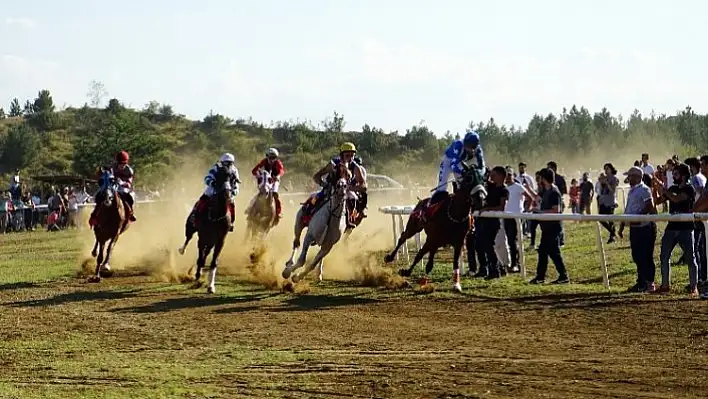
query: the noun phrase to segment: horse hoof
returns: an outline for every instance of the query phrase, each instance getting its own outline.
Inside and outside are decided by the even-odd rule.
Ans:
[[[210,294],[214,294],[215,292],[215,287],[209,286],[207,289],[207,293]]]
[[[459,293],[462,293],[462,288],[460,283],[458,282],[453,284],[453,290]]]
[[[91,254],[92,257],[95,258],[97,257],[97,251],[92,251]]]
[[[184,247],[180,247],[179,246],[178,251],[180,255],[184,255],[185,251],[185,248]]]
[[[402,277],[410,277],[411,273],[408,269],[400,269],[399,271],[399,275]]]
[[[97,276],[92,276],[87,279],[87,281],[90,283],[99,283],[101,281],[101,277]]]
[[[386,254],[384,258],[385,263],[390,263],[395,260],[395,256],[391,254]]]
[[[291,268],[294,264],[295,263],[291,260],[289,260],[290,261],[287,261],[285,266],[287,267],[285,268]]]
[[[285,266],[287,267],[283,270],[282,275],[283,279],[287,279],[286,280],[290,278],[292,271],[290,268],[290,266]]]
[[[197,289],[202,287],[203,285],[203,283],[202,282],[197,280],[197,282],[196,280],[192,286],[193,289]]]
[[[298,283],[301,279],[300,275],[298,274],[294,275],[293,274],[292,279],[293,283]]]

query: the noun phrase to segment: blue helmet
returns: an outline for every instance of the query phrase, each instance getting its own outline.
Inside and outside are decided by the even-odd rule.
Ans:
[[[474,131],[470,130],[469,129],[464,137],[463,142],[464,146],[477,146],[479,143],[480,139],[479,134]]]

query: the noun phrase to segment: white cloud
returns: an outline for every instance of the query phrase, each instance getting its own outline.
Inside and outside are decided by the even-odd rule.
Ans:
[[[8,25],[14,25],[19,26],[23,28],[30,29],[34,28],[37,26],[37,22],[34,20],[30,18],[23,17],[15,18],[11,17],[7,17],[4,22]]]

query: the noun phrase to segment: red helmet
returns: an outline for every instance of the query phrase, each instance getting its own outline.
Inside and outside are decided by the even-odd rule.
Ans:
[[[121,163],[128,163],[129,159],[129,154],[125,151],[121,151],[116,154],[116,162]]]

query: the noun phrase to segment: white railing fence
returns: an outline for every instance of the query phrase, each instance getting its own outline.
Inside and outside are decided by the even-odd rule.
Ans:
[[[707,232],[708,230],[708,213],[643,215],[590,215],[568,214],[554,214],[514,213],[494,211],[477,212],[472,213],[474,217],[484,217],[516,220],[518,236],[517,240],[519,247],[521,276],[526,277],[526,268],[524,256],[524,249],[523,230],[521,224],[521,220],[555,221],[595,222],[595,232],[597,244],[600,270],[604,285],[608,290],[610,286],[607,265],[605,246],[601,234],[601,222],[623,222],[627,223],[634,222],[703,222]],[[399,235],[405,229],[404,215],[410,215],[415,206],[386,206],[379,208],[380,212],[391,216],[393,235],[393,246],[397,243]],[[406,260],[410,263],[410,253],[407,241],[400,252],[406,256]],[[419,232],[414,239],[417,251],[421,249],[421,238]],[[706,234],[706,248],[708,248],[708,234]],[[463,255],[460,261],[465,260]]]

